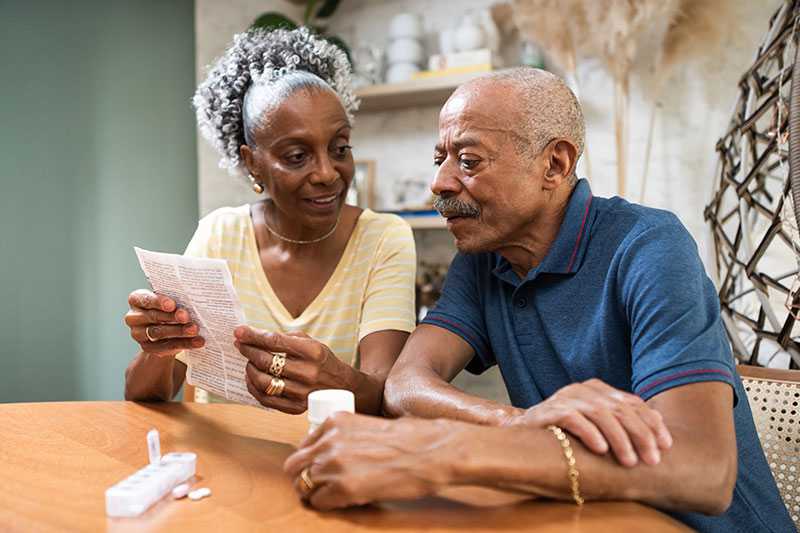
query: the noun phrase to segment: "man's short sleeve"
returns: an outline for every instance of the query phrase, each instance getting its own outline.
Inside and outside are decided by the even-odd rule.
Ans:
[[[701,381],[723,381],[733,386],[735,369],[733,357],[721,322],[717,293],[700,260],[695,242],[683,226],[673,216],[673,222],[641,232],[624,244],[621,259],[617,265],[620,296],[631,328],[632,390],[645,400],[662,391],[683,384]]]
[[[490,268],[481,269],[479,263],[486,260],[486,255],[466,255],[458,253],[452,261],[447,274],[439,300],[431,311],[427,314],[422,323],[439,326],[456,334],[471,345],[477,356],[465,367],[470,372],[478,374],[484,371],[496,363],[490,347],[482,302],[482,288],[485,288],[485,276],[489,274]]]

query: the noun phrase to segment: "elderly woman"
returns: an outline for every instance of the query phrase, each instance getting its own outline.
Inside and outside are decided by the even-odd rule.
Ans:
[[[268,193],[268,197],[252,204],[215,210],[201,220],[185,254],[226,259],[249,324],[231,332],[231,341],[249,361],[246,368],[247,389],[262,405],[297,414],[306,410],[308,393],[318,389],[341,388],[354,391],[357,412],[380,413],[385,378],[415,323],[414,306],[415,249],[410,228],[400,218],[344,204],[354,173],[354,161],[349,144],[355,100],[349,88],[349,65],[343,51],[301,28],[297,30],[255,31],[236,36],[232,47],[213,67],[193,98],[201,133],[221,154],[220,166],[248,177],[256,194]],[[131,292],[126,322],[141,350],[126,369],[126,400],[170,400],[178,392],[187,374],[183,350],[201,347],[204,343],[197,324],[171,298],[145,290]]]

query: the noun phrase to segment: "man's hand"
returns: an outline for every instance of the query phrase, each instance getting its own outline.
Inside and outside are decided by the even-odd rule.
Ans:
[[[284,470],[293,479],[299,494],[317,509],[326,510],[384,500],[412,499],[439,492],[442,488],[460,485],[476,485],[524,493],[528,495],[572,501],[572,493],[565,477],[564,451],[552,434],[539,424],[560,423],[577,437],[583,424],[600,432],[608,450],[615,450],[606,418],[613,417],[626,438],[636,442],[630,429],[633,419],[646,426],[649,414],[626,395],[603,383],[593,381],[567,386],[544,403],[550,406],[539,415],[531,408],[519,424],[503,427],[488,426],[443,419],[431,420],[404,418],[392,420],[338,412],[301,443],[299,449],[285,461]],[[732,407],[734,390],[727,383],[711,381],[687,384],[662,391],[649,399],[647,405],[659,410],[676,441],[657,466],[629,468],[608,454],[602,456],[589,451],[578,437],[572,442],[573,452],[578,458],[581,495],[588,500],[631,500],[679,512],[719,515],[730,506],[737,475],[737,451]],[[656,444],[665,429],[648,429]],[[665,425],[659,417],[657,427]]]
[[[637,396],[616,389],[597,379],[591,379],[582,383],[576,383],[565,386],[545,401],[530,408],[523,415],[509,418],[508,425],[520,424],[543,428],[549,425],[556,425],[575,436],[591,451],[598,454],[604,454],[610,450],[621,465],[631,467],[635,466],[640,458],[645,465],[654,466],[660,462],[662,450],[668,449],[672,444],[672,437],[659,412],[651,408]]]
[[[448,482],[451,468],[447,461],[455,458],[457,436],[470,425],[444,420],[399,419],[393,420],[339,412],[330,417],[299,445],[299,449],[285,461],[284,470],[294,481],[300,496],[317,509],[326,510],[364,504],[375,501],[413,499],[434,493]],[[303,491],[300,475],[307,468],[306,473],[315,487],[310,491]]]

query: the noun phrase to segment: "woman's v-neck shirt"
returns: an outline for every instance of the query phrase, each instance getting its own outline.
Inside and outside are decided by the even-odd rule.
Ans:
[[[230,269],[234,286],[244,309],[248,325],[265,330],[284,332],[299,330],[328,346],[339,359],[351,365],[358,365],[358,342],[371,333],[383,330],[413,331],[416,323],[414,308],[416,256],[412,232],[408,224],[396,215],[376,213],[367,209],[362,212],[336,268],[320,292],[299,316],[293,318],[275,293],[267,278],[260,260],[249,205],[217,209],[202,219],[185,252],[189,256],[225,259]],[[180,353],[178,359],[185,362],[185,354]]]

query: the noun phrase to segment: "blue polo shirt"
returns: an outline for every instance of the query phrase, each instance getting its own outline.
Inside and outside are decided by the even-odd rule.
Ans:
[[[570,383],[597,378],[620,390],[633,392],[645,400],[671,387],[702,381],[724,381],[735,389],[734,413],[738,450],[738,478],[731,507],[719,518],[697,514],[669,513],[701,531],[795,531],[764,457],[749,407],[720,318],[718,298],[714,285],[706,275],[694,240],[675,215],[668,212],[631,204],[622,199],[593,197],[587,180],[580,180],[573,192],[559,233],[547,257],[521,280],[508,261],[498,254],[455,255],[447,275],[440,300],[421,323],[440,326],[458,335],[472,346],[476,355],[466,368],[476,374],[498,364],[513,405],[524,408],[537,404]]]

